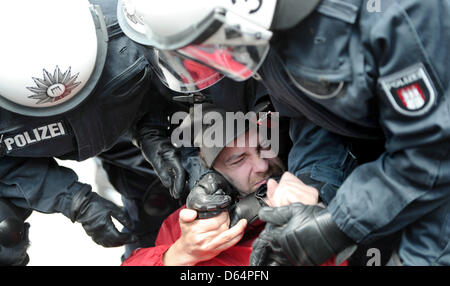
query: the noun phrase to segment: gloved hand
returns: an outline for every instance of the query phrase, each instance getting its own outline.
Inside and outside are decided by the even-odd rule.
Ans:
[[[295,203],[290,205],[277,208],[262,208],[259,213],[259,218],[267,222],[265,229],[255,241],[253,244],[253,249],[250,259],[250,265],[254,266],[259,265],[304,265],[309,266],[322,264],[334,255],[348,248],[354,246],[354,242],[343,233],[336,225],[327,209],[314,205],[304,205],[300,203]]]
[[[132,223],[126,214],[117,206],[113,203],[103,198],[96,193],[91,191],[90,188],[83,188],[74,195],[71,203],[70,218],[73,222],[77,222],[81,223],[86,232],[96,243],[105,247],[115,247],[136,242],[137,238],[134,234],[118,232],[112,220],[112,216],[128,229],[132,229]]]
[[[159,177],[164,187],[169,188],[170,193],[173,198],[178,199],[183,193],[186,181],[186,173],[181,163],[181,159],[175,147],[170,143],[170,138],[152,135],[147,135],[140,140],[139,146],[141,149],[145,158],[152,166]]]
[[[265,200],[267,192],[267,184],[263,184],[257,191],[250,194],[238,200],[229,210],[230,214],[230,227],[232,227],[238,223],[242,219],[247,219],[247,227],[251,227],[254,222],[258,221],[259,217],[258,214],[260,209],[265,206],[268,206]]]
[[[186,203],[187,208],[196,210],[198,214],[197,218],[210,218],[218,215],[229,207],[232,201],[232,189],[230,185],[224,177],[218,173],[211,171],[212,172],[205,173],[194,186],[187,198]]]

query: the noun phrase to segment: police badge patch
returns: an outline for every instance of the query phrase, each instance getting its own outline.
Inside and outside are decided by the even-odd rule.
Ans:
[[[395,74],[380,78],[379,81],[386,95],[393,106],[399,113],[409,116],[419,116],[424,114],[430,110],[436,100],[436,93],[429,76],[426,71],[425,67],[421,64],[417,64]]]
[[[32,78],[36,85],[36,87],[25,87],[29,90],[34,93],[27,98],[37,99],[36,105],[38,104],[57,101],[65,97],[70,94],[72,90],[82,83],[76,81],[78,77],[79,73],[72,75],[70,66],[63,74],[61,71],[57,65],[52,75],[47,70],[43,69],[43,79],[32,77]]]

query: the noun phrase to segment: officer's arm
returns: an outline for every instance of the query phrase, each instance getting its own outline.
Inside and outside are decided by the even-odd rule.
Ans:
[[[450,88],[450,75],[448,68],[450,61],[448,50],[450,46],[450,30],[447,19],[437,15],[449,15],[450,11],[448,1],[423,1],[393,1],[384,13],[372,17],[381,17],[370,29],[368,43],[371,47],[374,61],[380,74],[378,80],[380,121],[387,137],[386,152],[375,161],[358,167],[344,183],[328,208],[334,220],[342,230],[356,242],[363,242],[386,234],[393,233],[436,209],[449,201],[450,195],[448,188],[450,181],[448,173],[450,165],[450,113],[449,104]]]
[[[0,196],[10,198],[13,203],[22,208],[36,210],[45,213],[51,213],[60,212],[69,218],[70,212],[70,205],[73,194],[80,190],[90,186],[79,182],[76,174],[72,170],[58,165],[54,159],[50,158],[32,158],[4,157],[0,159]]]
[[[348,145],[341,136],[332,133],[318,126],[303,118],[293,118],[290,122],[290,135],[293,145],[289,153],[288,162],[288,171],[295,175],[304,183],[317,189],[320,193],[321,200],[327,204],[333,199],[338,188],[356,165],[356,163],[349,149]]]
[[[171,143],[170,134],[170,117],[175,110],[176,104],[171,104],[160,94],[156,92],[150,95],[154,97],[147,113],[133,127],[130,133],[133,143],[140,148],[145,159],[150,163],[165,187],[169,189],[171,196],[177,199],[181,197],[185,189],[186,177],[186,173],[181,162],[181,155],[178,149]]]
[[[39,211],[45,213],[61,213],[73,221],[81,223],[86,232],[96,243],[106,247],[112,247],[134,242],[137,238],[130,233],[120,233],[113,223],[112,218],[116,219],[128,229],[132,230],[132,224],[127,214],[123,212],[121,208],[91,191],[91,186],[78,182],[78,177],[73,171],[67,168],[59,166],[53,158],[26,158],[4,157],[0,161],[0,196],[8,198],[11,202],[20,207]]]

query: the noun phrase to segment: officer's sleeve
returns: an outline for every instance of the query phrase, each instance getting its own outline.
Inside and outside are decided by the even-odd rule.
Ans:
[[[166,88],[162,87],[162,83],[156,82],[155,83],[148,95],[150,98],[150,104],[146,105],[144,114],[134,122],[127,135],[131,139],[135,145],[139,147],[139,142],[146,136],[157,136],[170,138],[173,126],[171,122],[173,114],[180,111],[187,112],[189,111],[188,106],[170,99],[168,98],[175,96],[180,96],[180,94],[174,93]]]
[[[0,196],[10,199],[13,203],[22,208],[34,210],[45,213],[53,213],[57,212],[62,213],[68,218],[70,214],[70,205],[73,194],[84,188],[92,188],[88,185],[78,182],[78,178],[73,170],[59,166],[53,158],[32,158],[4,157],[0,159]]]
[[[304,118],[294,118],[290,120],[289,134],[293,144],[288,156],[288,171],[292,173],[302,180],[306,184],[312,186],[319,190],[321,200],[327,205],[333,199],[339,186],[343,183],[345,179],[356,166],[356,162],[350,150],[348,145],[341,136],[332,133],[316,125]]]
[[[328,208],[339,227],[350,237],[357,242],[368,242],[375,238],[394,233],[448,202],[450,198],[450,135],[450,109],[449,92],[450,74],[448,70],[450,62],[450,28],[447,17],[450,13],[449,1],[431,1],[409,0],[407,1],[394,1],[380,13],[362,14],[362,21],[371,17],[377,18],[365,33],[368,37],[366,41],[378,69],[378,95],[380,123],[383,127],[386,138],[386,152],[375,161],[358,167],[343,184]]]

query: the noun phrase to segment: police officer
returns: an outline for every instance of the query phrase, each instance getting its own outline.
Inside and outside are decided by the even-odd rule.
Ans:
[[[376,158],[360,166],[348,177],[326,209],[295,204],[284,208],[260,211],[261,217],[268,222],[267,229],[255,243],[251,263],[255,265],[269,264],[275,261],[300,265],[320,264],[332,255],[353,247],[354,243],[365,244],[398,233],[400,240],[389,263],[408,265],[450,265],[450,194],[448,190],[450,178],[446,171],[450,166],[449,75],[448,71],[450,35],[447,17],[450,13],[450,1],[428,1],[412,0],[380,1],[380,6],[364,0],[244,1],[196,1],[196,5],[183,1],[165,1],[157,5],[151,1],[127,0],[118,9],[123,31],[135,41],[147,47],[147,54],[163,82],[173,90],[185,91],[202,89],[219,81],[222,75],[241,82],[253,76],[263,81],[278,112],[289,117],[304,116],[313,122],[335,133],[367,142],[382,140],[385,149]]]
[[[146,60],[131,41],[122,34],[116,18],[117,1],[67,1],[43,0],[39,1],[8,1],[2,4],[0,15],[2,46],[0,50],[0,187],[0,265],[26,265],[29,259],[26,251],[28,244],[28,223],[24,222],[33,210],[48,213],[61,213],[74,222],[79,222],[96,243],[106,247],[113,247],[136,242],[135,227],[127,214],[117,206],[91,191],[91,186],[80,182],[72,170],[57,165],[55,158],[81,161],[101,154],[114,146],[120,138],[127,138],[128,143],[134,141],[174,197],[179,197],[184,187],[184,171],[173,147],[167,137],[153,131],[167,127],[166,107],[160,95],[155,102],[151,94],[161,92],[160,88],[153,85],[153,75]],[[112,221],[114,216],[128,231],[118,231]],[[144,185],[141,197],[150,185]],[[155,154],[165,154],[161,158]]]

